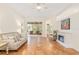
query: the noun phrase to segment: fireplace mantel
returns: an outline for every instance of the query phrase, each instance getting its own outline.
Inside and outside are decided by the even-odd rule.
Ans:
[[[58,33],[68,34],[72,34],[72,32],[70,31],[58,31]]]

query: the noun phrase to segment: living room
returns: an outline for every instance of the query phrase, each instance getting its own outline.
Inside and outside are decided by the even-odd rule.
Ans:
[[[6,55],[4,54],[11,54],[10,53],[9,49],[10,50],[17,50],[24,45],[25,47],[24,46],[21,50],[23,49],[25,51],[27,43],[28,44],[32,45],[33,40],[36,40],[35,41],[36,45],[38,45],[37,47],[39,48],[38,42],[39,43],[42,42],[42,44],[44,39],[46,43],[51,46],[49,43],[50,39],[52,41],[56,41],[61,45],[66,48],[71,48],[77,51],[78,52],[79,52],[78,39],[79,39],[78,29],[79,29],[78,27],[79,23],[78,24],[79,10],[79,4],[71,3],[60,3],[62,4],[58,3],[54,3],[56,4],[50,3],[21,3],[17,4],[17,3],[10,4],[2,3],[4,4],[0,4],[0,33],[1,49],[0,47],[1,53],[1,54]],[[64,54],[59,51],[54,53],[50,51],[52,53],[47,52],[48,55],[53,54],[51,55],[56,54]],[[38,56],[39,52],[40,54],[44,52],[42,52],[38,49],[40,51],[36,52],[35,52]],[[28,36],[33,36],[32,39],[32,40],[28,39]],[[18,51],[13,52],[12,54],[16,55],[16,53]],[[3,50],[7,50],[6,51],[6,53],[5,52],[5,51],[1,51]],[[38,38],[34,38],[33,37],[37,37]],[[42,39],[39,38],[43,37],[42,38]],[[55,36],[53,35],[56,34]],[[72,54],[71,51],[70,53]],[[24,51],[23,53],[25,53]],[[28,52],[27,54],[29,54]],[[76,53],[78,54],[79,54],[79,53]],[[6,41],[8,42],[5,42]]]

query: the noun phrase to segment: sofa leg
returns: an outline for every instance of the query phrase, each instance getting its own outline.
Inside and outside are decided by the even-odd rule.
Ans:
[[[8,56],[9,49],[8,51],[8,46],[6,49],[6,53]]]

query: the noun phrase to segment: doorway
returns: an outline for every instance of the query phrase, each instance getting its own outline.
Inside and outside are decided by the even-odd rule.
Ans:
[[[27,31],[28,35],[42,35],[42,22],[27,22]]]

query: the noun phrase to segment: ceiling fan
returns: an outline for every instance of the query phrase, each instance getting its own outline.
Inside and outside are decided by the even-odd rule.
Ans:
[[[35,9],[39,11],[48,9],[45,3],[36,3],[35,5]]]

